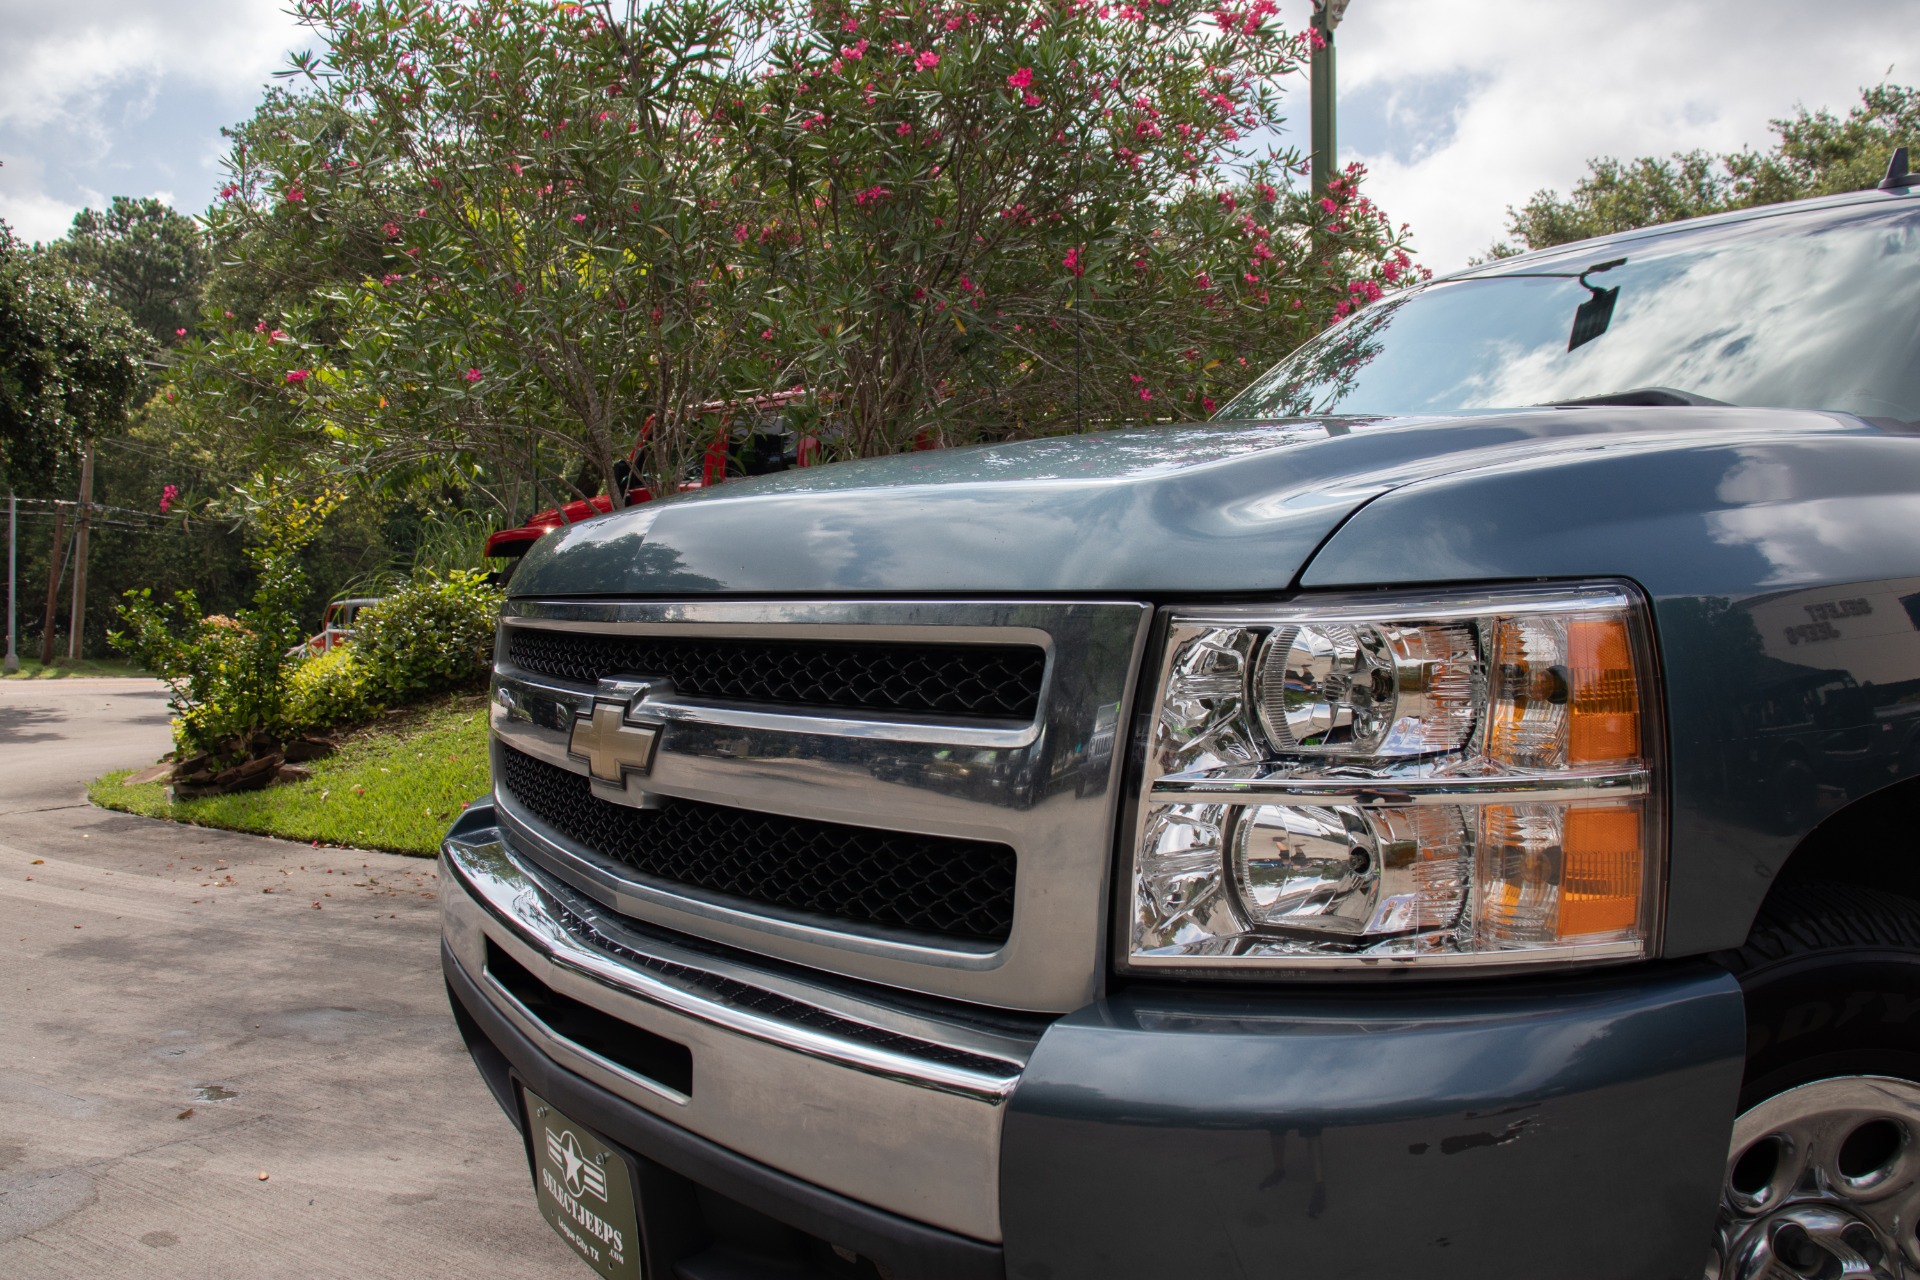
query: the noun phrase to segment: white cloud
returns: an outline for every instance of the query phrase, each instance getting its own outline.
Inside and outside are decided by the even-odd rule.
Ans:
[[[192,206],[211,193],[210,146],[221,124],[245,118],[288,48],[304,43],[304,32],[285,14],[283,0],[88,0],[50,4],[28,0],[0,0],[0,156],[0,215],[28,240],[62,235],[77,208],[100,202],[100,193],[143,195],[163,190],[182,190]]]
[[[1567,191],[1595,155],[1628,157],[1699,148],[1722,151],[1771,143],[1768,121],[1803,105],[1845,113],[1863,88],[1889,78],[1909,83],[1920,77],[1920,31],[1910,0],[1858,0],[1817,6],[1801,0],[1495,0],[1354,0],[1337,35],[1344,161],[1359,159],[1372,170],[1372,192],[1393,217],[1412,224],[1421,260],[1441,271],[1462,265],[1504,231],[1506,210],[1545,186]],[[1305,21],[1306,4],[1291,0],[1282,11],[1291,26]],[[1305,136],[1304,84],[1298,99],[1298,137]],[[1347,118],[1370,127],[1350,131]]]
[[[68,119],[71,112],[109,89],[131,83],[151,83],[165,76],[201,86],[249,94],[278,66],[287,48],[300,34],[278,0],[182,0],[161,5],[148,0],[87,0],[83,3],[51,4],[11,0],[0,6],[0,62],[9,68],[0,82],[0,128],[30,128]]]

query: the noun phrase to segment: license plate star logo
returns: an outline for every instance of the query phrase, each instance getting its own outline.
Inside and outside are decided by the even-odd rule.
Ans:
[[[576,1197],[590,1195],[604,1202],[608,1199],[605,1171],[586,1157],[572,1131],[556,1132],[550,1128],[545,1131],[548,1158],[563,1168],[562,1177],[568,1192]]]

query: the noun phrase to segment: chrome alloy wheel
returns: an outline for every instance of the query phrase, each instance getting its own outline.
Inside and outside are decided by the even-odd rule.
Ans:
[[[1716,1250],[1705,1272],[1706,1280],[1841,1280],[1842,1276],[1878,1280],[1920,1280],[1920,1084],[1885,1076],[1848,1076],[1807,1083],[1763,1101],[1736,1120],[1716,1235]]]

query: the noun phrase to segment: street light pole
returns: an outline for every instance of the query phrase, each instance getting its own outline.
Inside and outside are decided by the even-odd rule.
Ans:
[[[1336,91],[1334,30],[1342,19],[1350,0],[1314,0],[1312,27],[1317,36],[1310,64],[1311,153],[1311,191],[1316,198],[1324,196],[1336,171]]]

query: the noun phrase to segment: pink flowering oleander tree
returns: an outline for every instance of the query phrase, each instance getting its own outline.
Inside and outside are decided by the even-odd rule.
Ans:
[[[1270,0],[1212,8],[1193,0],[1107,5],[1058,0],[840,5],[836,0],[601,0],[556,4],[506,0],[305,0],[298,11],[319,38],[251,127],[236,132],[228,182],[208,221],[228,264],[271,264],[279,284],[209,313],[181,350],[175,382],[197,420],[252,447],[281,447],[373,473],[484,491],[516,518],[540,499],[604,488],[643,433],[645,477],[657,493],[691,472],[716,428],[694,405],[792,389],[830,457],[1202,416],[1296,343],[1416,272],[1403,239],[1349,171],[1320,202],[1300,191],[1300,157],[1266,147],[1311,36],[1281,29]]]
[[[765,220],[736,227],[746,258],[778,282],[763,312],[768,384],[804,384],[829,438],[850,454],[1206,415],[1264,365],[1414,271],[1402,235],[1360,190],[1356,167],[1318,203],[1297,189],[1298,156],[1257,151],[1255,141],[1282,122],[1283,91],[1314,37],[1280,29],[1271,0],[1221,8],[1191,0],[1116,5],[1038,0],[976,0],[970,3],[816,5],[782,12],[750,93],[725,108],[723,125],[740,139],[738,165],[768,197]]]

